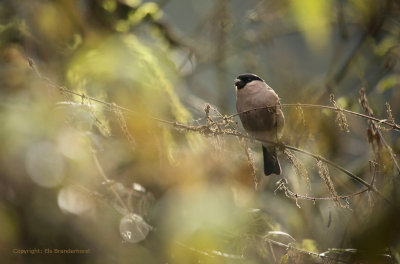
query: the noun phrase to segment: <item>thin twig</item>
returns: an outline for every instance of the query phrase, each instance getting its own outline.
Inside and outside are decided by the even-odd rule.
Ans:
[[[240,113],[237,113],[222,117],[224,119],[228,119],[232,118],[241,114],[263,109],[272,108],[279,106],[284,107],[301,107],[310,108],[329,109],[334,111],[338,111],[368,119],[378,122],[379,124],[383,124],[397,131],[400,131],[400,125],[387,120],[383,120],[370,116],[345,109],[322,105],[295,103],[297,104],[283,104],[251,109]],[[37,74],[38,77],[44,80],[54,87],[63,92],[71,94],[79,97],[88,99],[95,102],[103,104],[107,106],[112,109],[114,103],[111,103],[81,94],[73,91],[64,86],[60,86],[54,83],[49,79],[47,77],[43,77],[40,73],[32,60],[30,58],[29,64]],[[133,114],[139,114],[139,113],[130,109],[117,105],[115,106],[119,109]],[[153,120],[169,124],[174,123],[172,122],[160,119],[159,118],[150,116]],[[222,120],[218,120],[209,123],[208,126],[214,125]]]
[[[344,168],[340,166],[335,163],[328,160],[319,155],[291,146],[285,144],[268,141],[264,139],[256,138],[249,136],[233,131],[222,131],[221,134],[231,135],[239,137],[251,139],[255,139],[261,142],[272,144],[298,152],[316,158],[314,159],[320,160],[339,170],[343,172],[350,177],[363,185],[377,194],[383,199],[389,203],[392,203],[386,199],[376,188],[354,174]],[[151,117],[154,120],[162,123],[167,124],[179,129],[183,129],[187,131],[198,132],[208,135],[213,134],[219,133],[209,129],[212,124],[216,124],[217,120],[206,125],[194,126],[189,125],[181,124],[177,122],[164,120],[159,118]],[[110,107],[116,107],[124,111],[137,114],[136,112],[124,107],[119,106],[117,105],[113,106],[113,104],[94,98],[85,96],[93,101],[104,104]],[[77,93],[65,88],[61,87],[64,92],[68,92],[74,95],[82,97],[82,94]],[[306,106],[320,107],[315,105],[292,104],[290,106]],[[321,106],[321,107],[330,109],[338,111],[339,109],[333,107],[325,106]],[[224,119],[228,119],[231,117],[238,115],[239,114],[235,114],[230,116],[224,117]],[[366,116],[361,114],[348,111],[351,113],[357,114],[361,116]],[[258,109],[253,109],[245,112],[257,110]]]
[[[285,107],[301,107],[310,108],[327,109],[339,112],[343,112],[347,114],[353,115],[378,122],[379,124],[383,124],[397,131],[400,131],[400,125],[393,123],[392,122],[385,119],[382,120],[374,117],[363,114],[345,109],[336,107],[323,105],[307,104],[295,103],[297,104],[281,104],[278,106]],[[238,113],[233,114],[228,116],[228,118],[234,117],[239,115],[242,114],[246,113],[263,109],[272,108],[273,108],[279,105],[273,105],[271,106],[267,106],[259,108],[256,108],[245,111]]]
[[[341,171],[356,181],[368,188],[390,204],[393,204],[383,196],[375,187],[344,168],[320,156],[304,150],[284,144],[253,137],[243,134],[233,130],[225,130],[221,131],[213,130],[209,127],[211,127],[219,122],[232,118],[240,114],[257,110],[270,108],[275,106],[267,106],[265,107],[252,109],[247,111],[226,116],[217,121],[211,122],[205,125],[195,126],[187,125],[172,121],[165,120],[155,117],[149,116],[149,118],[162,123],[170,125],[175,128],[182,129],[186,131],[199,132],[206,135],[216,135],[221,134],[257,140],[265,143],[274,144],[282,149],[286,148],[312,157],[318,160],[320,160]],[[54,87],[60,90],[60,91],[91,100],[92,101],[103,104],[109,107],[109,109],[117,108],[124,111],[135,114],[139,114],[133,110],[91,97],[72,91],[65,87],[57,85],[47,78],[41,75],[33,61],[29,59],[29,64],[37,74],[39,78],[44,80]],[[396,130],[400,131],[400,126],[370,116],[354,112],[344,109],[328,106],[308,104],[281,104],[278,106],[299,107],[321,108],[330,109],[334,111],[342,111],[346,113],[376,121],[389,126]]]
[[[294,250],[299,253],[306,255],[313,256],[319,258],[330,260],[339,261],[343,263],[347,263],[349,264],[351,263],[340,259],[327,256],[309,251],[292,246],[292,244],[285,244],[266,237],[264,237],[264,240],[279,247],[285,248],[287,250]]]
[[[92,151],[95,164],[100,174],[106,182],[110,182],[109,178],[108,178],[103,169],[97,157],[95,150]],[[114,186],[111,185],[110,188],[116,198],[119,202],[122,207],[126,210],[126,213],[130,212],[128,207],[119,194],[114,187]]]
[[[379,134],[378,135],[379,139],[387,150],[397,170],[399,175],[400,175],[400,168],[392,149],[386,141],[381,131],[379,124],[384,122],[383,121],[378,122],[378,124],[374,121],[370,121],[369,123],[372,129],[371,133],[372,132],[374,131]],[[366,115],[371,117],[373,116],[373,112],[371,108],[369,106],[364,87],[360,91],[360,97],[359,101]],[[389,121],[384,121],[390,123],[395,124],[394,120],[389,117]],[[391,111],[389,111],[390,115],[391,117]]]
[[[250,139],[254,139],[261,142],[265,143],[274,144],[279,147],[284,149],[286,148],[312,157],[318,160],[320,160],[333,167],[341,171],[347,175],[354,180],[358,182],[368,188],[368,190],[372,191],[389,204],[393,205],[391,201],[390,201],[373,186],[356,175],[346,169],[327,159],[319,155],[314,154],[305,150],[301,149],[281,143],[278,143],[258,138],[254,138],[250,136],[244,135],[240,133],[236,132],[231,132],[227,131],[229,132],[224,132],[224,134],[238,136]]]
[[[335,198],[331,197],[312,197],[305,195],[298,194],[292,191],[286,186],[287,182],[287,180],[281,179],[282,180],[278,181],[278,186],[275,191],[279,190],[283,190],[286,193],[291,197],[295,199],[309,200],[315,202],[315,201],[326,200],[332,200]],[[362,190],[348,195],[338,195],[337,198],[345,201],[349,198],[351,198],[359,195],[366,192],[371,191],[367,188],[366,188]]]

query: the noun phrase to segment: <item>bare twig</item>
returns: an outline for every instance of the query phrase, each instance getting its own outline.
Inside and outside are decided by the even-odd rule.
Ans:
[[[203,125],[194,126],[192,125],[181,124],[177,122],[165,120],[156,117],[148,116],[152,119],[161,123],[167,124],[179,130],[197,132],[209,136],[213,136],[222,134],[225,135],[230,135],[243,138],[254,139],[264,143],[273,144],[279,148],[292,150],[315,158],[341,171],[373,192],[390,204],[392,203],[384,197],[375,187],[351,172],[333,162],[326,159],[319,155],[291,146],[284,144],[253,137],[240,133],[235,129],[226,129],[222,130],[217,128],[212,127],[221,122],[225,123],[241,113],[237,113],[228,116],[224,116],[220,119]],[[45,81],[62,92],[71,94],[82,98],[86,98],[94,102],[100,103],[108,107],[111,111],[116,108],[133,114],[140,114],[130,109],[123,107],[91,97],[86,96],[77,92],[72,91],[65,87],[57,85],[47,78],[42,76],[37,69],[33,61],[29,61],[29,63],[34,70],[38,73],[38,77]],[[347,110],[329,106],[306,104],[282,104],[279,106],[296,107],[306,107],[324,109],[330,109],[334,111],[340,111],[375,121],[376,121],[389,126],[396,130],[400,131],[400,126],[392,123],[369,116]],[[277,106],[266,106],[266,107],[251,109],[242,113],[275,107]]]
[[[108,178],[103,169],[97,157],[96,151],[94,150],[92,150],[93,156],[94,161],[97,168],[100,174],[103,178],[105,182],[110,182],[109,178]],[[110,184],[110,188],[116,198],[122,207],[126,212],[127,213],[129,213],[129,209],[128,207],[119,194],[112,184],[111,186]]]
[[[400,131],[400,125],[391,122],[385,119],[383,120],[370,116],[345,109],[322,105],[308,104],[303,104],[297,103],[295,104],[281,104],[278,106],[287,107],[301,107],[306,108],[329,109],[335,111],[339,111],[348,114],[372,120],[389,127],[396,131]],[[64,86],[61,86],[54,83],[49,79],[47,77],[43,77],[37,69],[33,61],[29,59],[29,64],[37,74],[39,78],[43,79],[45,81],[52,86],[64,93],[68,93],[82,98],[85,95],[73,91]],[[270,108],[274,108],[279,105],[272,105],[259,108],[256,108],[241,112],[242,113],[237,113],[226,116],[224,116],[224,119],[229,119],[244,113],[250,112],[258,110]],[[92,101],[106,105],[111,110],[114,104],[107,102],[91,97],[86,96],[86,98]],[[140,114],[140,113],[124,107],[117,105],[115,106],[119,109],[133,114]],[[172,122],[160,119],[156,117],[148,117],[154,120],[159,122],[171,124]],[[222,120],[217,120],[209,124],[209,126],[216,125],[214,124]]]
[[[334,107],[330,106],[322,105],[308,104],[304,104],[299,103],[295,104],[280,104],[280,106],[285,107],[297,107],[310,108],[323,109],[327,109],[335,111],[339,111],[348,114],[375,121],[388,127],[392,129],[400,132],[400,125],[391,122],[386,119],[383,119],[383,120],[370,116],[356,112],[341,108]],[[276,107],[278,105],[273,105],[271,106],[267,106],[259,108],[256,108],[241,112],[242,113],[236,113],[228,116],[228,118],[237,116],[241,114],[259,110],[263,109],[272,108]]]
[[[286,158],[287,158],[294,168],[296,174],[305,180],[308,188],[311,192],[311,183],[308,174],[308,172],[304,166],[297,158],[294,154],[287,149],[286,148],[283,152]]]
[[[394,120],[391,114],[390,106],[389,106],[387,111],[389,116],[389,120],[382,120],[378,122],[379,121],[373,120],[371,119],[369,123],[371,132],[376,134],[379,138],[379,140],[387,150],[398,172],[399,177],[400,175],[400,167],[395,156],[392,149],[386,141],[380,129],[379,124],[386,122],[393,125],[393,126],[397,126],[394,122]],[[359,101],[367,116],[368,116],[372,117],[373,112],[372,111],[368,104],[368,101],[366,97],[365,90],[363,87],[360,91],[360,97]]]
[[[298,194],[289,189],[288,185],[287,187],[288,182],[286,179],[282,179],[277,182],[278,187],[275,190],[275,192],[279,190],[284,191],[286,196],[290,198],[295,199],[308,200],[313,202],[327,200],[334,200],[334,198],[332,197],[313,197],[305,195]],[[344,200],[347,205],[347,199],[352,198],[361,194],[370,191],[368,190],[370,189],[366,188],[362,190],[348,195],[338,195],[337,198],[340,199]]]
[[[225,130],[219,132],[210,128],[211,124],[216,124],[217,121],[211,122],[210,124],[197,126],[181,124],[177,122],[169,121],[158,118],[152,117],[151,118],[162,123],[170,125],[175,128],[179,130],[198,132],[207,136],[222,134],[251,139],[255,139],[261,142],[272,144],[274,144],[281,148],[285,148],[313,157],[318,160],[320,160],[341,171],[353,179],[366,187],[371,190],[379,196],[386,201],[391,204],[374,186],[372,186],[361,178],[335,163],[328,160],[319,155],[291,146],[285,144],[268,141],[264,139],[256,138],[240,133],[234,130]],[[110,103],[106,102],[93,98],[91,100],[104,104],[111,107],[114,105]],[[132,113],[137,113],[129,109],[119,106],[114,106],[125,111]],[[64,91],[69,91],[72,95],[82,96],[81,94],[64,89]],[[223,117],[225,120],[230,118],[232,116]],[[332,109],[337,111],[337,108],[327,107]],[[293,104],[293,106],[298,106],[298,104]],[[239,114],[235,114],[234,116]]]
[[[331,257],[321,254],[309,251],[295,247],[290,243],[291,244],[285,244],[281,242],[265,237],[264,238],[265,242],[267,242],[277,246],[285,249],[289,251],[289,250],[293,250],[297,252],[298,253],[302,254],[319,258],[329,260],[338,261],[344,263],[348,263],[350,264],[350,262],[336,258]]]

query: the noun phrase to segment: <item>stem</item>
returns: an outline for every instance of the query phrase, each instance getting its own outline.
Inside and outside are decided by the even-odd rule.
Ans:
[[[370,116],[356,112],[351,111],[346,109],[339,108],[331,106],[320,105],[310,104],[304,104],[298,103],[296,104],[283,104],[270,106],[266,106],[264,107],[251,109],[240,113],[233,114],[227,117],[227,118],[231,118],[239,115],[243,113],[246,113],[258,110],[263,109],[271,108],[279,106],[286,107],[299,107],[310,108],[327,109],[332,110],[338,112],[343,112],[352,115],[375,121],[381,124],[383,124],[397,131],[400,131],[400,126],[394,123],[383,120]]]
[[[251,139],[255,139],[261,142],[272,144],[282,148],[287,148],[315,158],[315,159],[320,160],[343,172],[350,177],[371,190],[391,205],[393,204],[388,200],[372,185],[371,185],[356,175],[342,167],[320,156],[307,151],[283,144],[251,137],[237,132],[226,131],[216,132],[209,128],[223,120],[227,120],[240,114],[257,110],[280,106],[289,107],[304,107],[325,109],[329,109],[335,111],[339,111],[372,120],[391,127],[395,130],[400,131],[400,126],[394,123],[392,123],[369,116],[348,110],[329,106],[309,104],[280,104],[273,106],[267,106],[260,108],[251,109],[240,113],[233,114],[229,116],[225,116],[221,119],[210,123],[206,125],[196,126],[190,126],[171,121],[169,121],[150,116],[150,118],[156,121],[170,125],[176,128],[184,129],[187,131],[202,132],[206,134],[226,134]],[[72,91],[65,87],[60,86],[40,74],[32,60],[28,60],[31,68],[35,71],[39,78],[43,79],[48,83],[62,92],[64,92],[100,103],[110,107],[110,109],[117,108],[124,111],[135,114],[139,113],[124,107],[123,107],[91,97]]]

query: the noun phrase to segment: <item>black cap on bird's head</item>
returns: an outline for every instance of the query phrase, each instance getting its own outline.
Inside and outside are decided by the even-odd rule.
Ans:
[[[238,76],[235,80],[235,86],[237,89],[241,89],[248,83],[252,81],[256,80],[264,82],[264,80],[259,77],[258,76],[254,74],[246,73],[247,74],[242,74]]]

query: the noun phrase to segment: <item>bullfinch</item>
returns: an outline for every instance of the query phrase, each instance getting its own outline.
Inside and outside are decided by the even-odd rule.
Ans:
[[[236,108],[243,126],[246,131],[253,137],[260,140],[265,140],[262,144],[264,168],[264,174],[267,176],[271,174],[281,175],[281,167],[277,156],[276,145],[272,144],[268,144],[268,142],[278,142],[282,135],[285,122],[284,116],[280,104],[280,99],[274,90],[266,84],[264,80],[254,74],[249,74],[248,73],[239,75],[235,80],[236,94]]]

